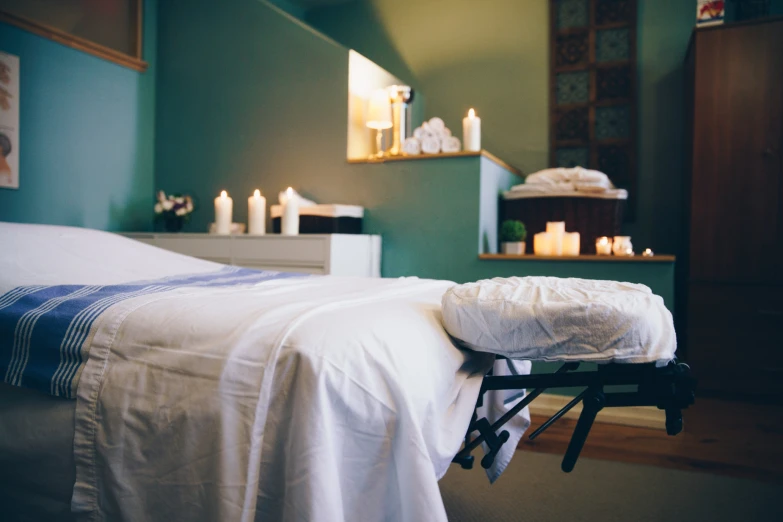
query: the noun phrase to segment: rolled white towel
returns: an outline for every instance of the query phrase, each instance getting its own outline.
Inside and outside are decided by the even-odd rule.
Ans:
[[[441,118],[437,117],[433,117],[428,121],[429,129],[433,131],[434,133],[438,134],[446,128],[444,122]]]
[[[402,149],[403,153],[407,155],[419,155],[421,152],[421,144],[420,140],[415,137],[409,137],[403,142]]]
[[[459,152],[461,148],[461,144],[460,139],[454,136],[450,136],[445,138],[441,139],[441,148],[442,152],[447,153],[452,153]]]
[[[421,139],[421,149],[423,153],[428,154],[436,154],[440,152],[441,144],[439,139],[433,136],[429,136]]]
[[[576,182],[575,185],[575,189],[580,192],[593,193],[601,193],[611,189],[612,188],[610,183],[605,183],[599,182],[595,183],[583,182]]]

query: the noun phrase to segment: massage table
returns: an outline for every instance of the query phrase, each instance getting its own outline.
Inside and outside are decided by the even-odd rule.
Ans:
[[[516,278],[466,285],[412,278],[386,279],[341,278],[240,269],[182,256],[108,233],[74,228],[0,223],[0,374],[6,384],[0,386],[0,500],[22,519],[61,519],[66,510],[83,520],[143,519],[148,520],[446,520],[437,483],[452,461],[470,468],[475,448],[484,446],[483,464],[491,481],[500,477],[530,421],[526,406],[548,386],[586,386],[572,402],[585,404],[563,467],[571,470],[597,411],[606,406],[650,404],[666,409],[669,433],[679,430],[679,409],[692,402],[692,384],[686,367],[673,362],[674,340],[670,314],[645,286],[607,283],[603,297],[593,283],[541,278]],[[531,360],[561,360],[564,367],[553,375],[528,375]],[[575,283],[592,304],[579,312],[574,296],[559,303],[553,294],[565,295]],[[502,309],[486,303],[486,290],[511,289]],[[599,320],[604,329],[562,320],[576,315]],[[614,384],[635,384],[639,390],[620,394],[603,389]],[[573,372],[582,360],[603,363],[595,372]],[[513,310],[514,302],[539,303],[534,310]],[[606,343],[599,338],[615,328],[619,332]],[[614,316],[626,319],[626,325],[610,326]]]

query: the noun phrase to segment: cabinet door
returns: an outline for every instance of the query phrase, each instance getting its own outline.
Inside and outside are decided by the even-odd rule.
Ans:
[[[693,167],[691,193],[690,269],[691,281],[761,282],[781,279],[775,267],[780,265],[781,217],[781,148],[783,138],[783,22],[774,22],[700,31],[696,34],[693,139]]]

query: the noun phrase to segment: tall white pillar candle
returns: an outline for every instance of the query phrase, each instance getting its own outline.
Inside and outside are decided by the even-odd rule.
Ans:
[[[568,256],[578,256],[580,252],[580,234],[577,232],[567,232],[563,235],[562,250],[563,255]]]
[[[481,119],[475,115],[475,111],[472,107],[468,112],[468,116],[463,119],[463,147],[465,151],[471,151],[476,152],[481,151]]]
[[[563,237],[565,233],[565,222],[547,222],[546,231],[552,235],[552,255],[559,256],[563,254]]]
[[[214,199],[215,210],[215,233],[221,235],[230,235],[231,230],[233,207],[233,200],[228,195],[224,189],[218,197]]]
[[[281,233],[284,235],[299,235],[299,202],[298,198],[291,187],[286,190],[285,199],[283,203],[281,222]]]
[[[253,235],[265,235],[266,203],[266,199],[261,195],[259,190],[257,188],[251,197],[248,198],[248,234]]]
[[[542,232],[534,235],[534,254],[537,255],[548,256],[553,255],[552,250],[552,235],[546,232]]]

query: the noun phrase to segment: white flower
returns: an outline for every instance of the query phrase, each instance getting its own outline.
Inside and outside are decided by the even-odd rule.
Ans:
[[[176,210],[175,214],[178,216],[184,216],[187,212],[185,208],[181,208],[177,210]]]
[[[154,206],[154,210],[155,214],[161,214],[163,211],[163,207],[161,203],[156,203]]]
[[[181,204],[185,202],[185,199],[182,197],[175,197],[174,199],[175,203],[180,204]]]
[[[194,208],[191,200],[188,200],[187,203],[186,207],[188,212],[192,212]]]
[[[161,203],[166,200],[166,196],[164,190],[163,192],[162,190],[157,193],[157,198],[158,202],[162,202]]]
[[[166,200],[162,202],[162,206],[164,211],[167,211],[172,209],[174,205],[174,202],[170,200]]]

